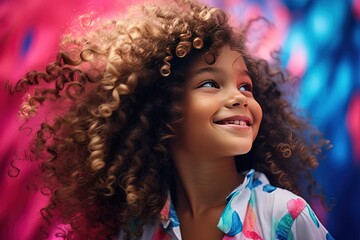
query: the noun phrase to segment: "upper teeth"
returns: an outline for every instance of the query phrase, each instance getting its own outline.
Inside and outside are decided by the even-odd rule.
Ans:
[[[240,120],[231,120],[227,121],[222,121],[222,124],[228,124],[243,125],[247,125],[246,121]]]

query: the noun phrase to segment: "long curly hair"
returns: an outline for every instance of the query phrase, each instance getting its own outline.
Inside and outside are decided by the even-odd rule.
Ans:
[[[45,72],[30,72],[13,87],[15,91],[28,93],[20,111],[22,117],[29,118],[36,116],[42,106],[48,104],[53,106],[37,132],[31,145],[31,150],[42,160],[41,165],[45,186],[51,193],[50,203],[40,211],[48,223],[55,221],[54,214],[58,217],[60,224],[67,224],[71,227],[62,237],[67,238],[114,238],[121,229],[126,232],[128,238],[141,236],[141,225],[159,222],[159,214],[165,202],[173,176],[169,145],[172,138],[176,136],[175,125],[182,120],[184,73],[196,55],[211,52],[215,57],[220,46],[228,45],[242,53],[254,84],[254,95],[264,111],[260,131],[251,151],[247,154],[236,157],[239,171],[253,168],[266,174],[272,184],[300,194],[303,189],[299,184],[301,178],[307,179],[307,186],[314,186],[315,182],[311,176],[311,170],[318,165],[317,156],[326,142],[308,123],[296,115],[281,86],[291,78],[264,60],[255,59],[248,53],[245,45],[246,27],[235,30],[229,25],[227,15],[221,10],[185,0],[176,0],[172,3],[164,5],[145,4],[129,10],[126,16],[119,19],[104,22],[97,28],[82,36],[65,36],[55,61],[47,66]]]

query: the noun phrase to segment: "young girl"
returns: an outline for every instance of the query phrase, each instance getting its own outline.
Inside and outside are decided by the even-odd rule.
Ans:
[[[51,190],[51,201],[42,211],[43,218],[51,225],[61,225],[65,232],[64,239],[204,239],[208,240],[233,239],[332,239],[307,203],[296,194],[301,194],[300,180],[310,187],[315,185],[309,170],[318,166],[316,157],[324,143],[322,139],[315,141],[310,127],[295,114],[281,91],[281,84],[287,80],[284,74],[269,65],[266,61],[254,59],[245,48],[246,27],[236,30],[229,25],[226,14],[221,10],[185,0],[176,0],[171,3],[155,5],[148,3],[130,10],[125,18],[105,23],[83,37],[66,37],[55,62],[47,66],[46,72],[31,72],[15,86],[15,90],[29,92],[20,112],[24,118],[34,117],[43,105],[51,109],[31,145],[32,152],[42,161],[41,167],[46,188]]]

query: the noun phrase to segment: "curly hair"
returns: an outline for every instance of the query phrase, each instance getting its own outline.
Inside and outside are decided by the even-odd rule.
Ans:
[[[217,50],[226,44],[242,53],[254,84],[254,96],[261,106],[264,114],[260,131],[251,151],[247,154],[236,157],[239,171],[252,168],[265,173],[273,184],[300,194],[299,178],[306,177],[309,186],[314,186],[315,182],[311,176],[311,169],[318,166],[317,156],[326,142],[303,120],[297,116],[282,90],[281,85],[291,78],[265,61],[253,58],[247,51],[245,45],[246,27],[236,30],[229,25],[227,15],[221,10],[185,0],[175,0],[173,4],[161,5],[145,4],[129,10],[124,18],[104,22],[97,28],[81,37],[69,35],[64,38],[56,60],[48,65],[45,72],[30,72],[16,84],[14,91],[30,93],[20,109],[21,116],[28,118],[36,116],[41,106],[48,104],[55,106],[46,121],[42,122],[31,145],[32,151],[42,159],[41,170],[44,176],[45,187],[51,191],[51,202],[40,211],[46,221],[51,222],[56,213],[62,223],[69,224],[72,228],[62,236],[68,238],[115,238],[120,228],[126,232],[128,238],[141,236],[141,226],[146,223],[154,223],[158,221],[172,181],[172,167],[169,149],[170,140],[176,136],[175,125],[182,120],[182,105],[184,89],[184,71],[196,55],[211,52],[216,56]],[[134,225],[140,226],[134,231]]]

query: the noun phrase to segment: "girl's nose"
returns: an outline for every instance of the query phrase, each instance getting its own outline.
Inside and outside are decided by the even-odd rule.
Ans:
[[[229,94],[229,97],[226,103],[226,107],[230,108],[237,107],[242,107],[247,108],[248,106],[248,104],[247,97],[240,92],[239,91],[237,88],[235,93],[233,90],[231,94]]]

